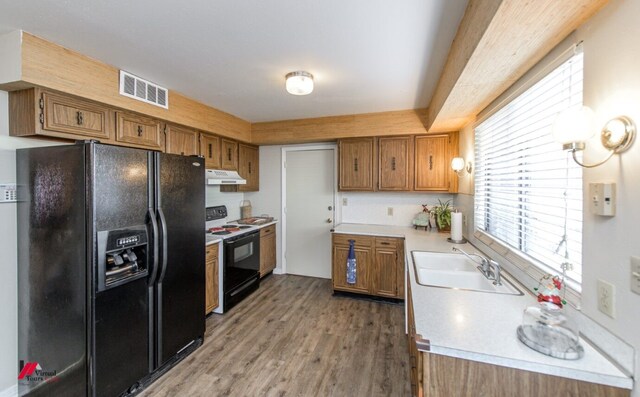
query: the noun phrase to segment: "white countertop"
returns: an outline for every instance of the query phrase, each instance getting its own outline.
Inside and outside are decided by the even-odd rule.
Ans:
[[[585,340],[580,339],[585,351],[584,357],[578,360],[562,360],[539,353],[522,344],[516,336],[516,329],[521,323],[524,308],[537,301],[523,286],[517,285],[525,294],[521,296],[506,295],[423,286],[417,283],[411,254],[412,250],[423,251],[450,252],[454,244],[445,241],[449,234],[441,234],[434,231],[416,230],[410,227],[352,224],[341,224],[334,228],[335,233],[398,237],[405,238],[406,263],[410,281],[417,334],[430,343],[429,352],[454,357],[601,384],[628,389],[633,388],[633,380],[622,372]],[[470,244],[462,244],[461,248],[470,253],[477,252]],[[509,280],[514,281],[513,277],[506,275]]]

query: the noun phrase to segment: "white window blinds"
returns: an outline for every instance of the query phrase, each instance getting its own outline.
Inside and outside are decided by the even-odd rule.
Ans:
[[[581,280],[582,230],[582,170],[552,137],[551,128],[558,113],[569,107],[582,105],[583,69],[583,56],[580,52],[569,59],[477,126],[475,132],[475,227],[482,242],[499,244],[507,257],[517,257],[521,263],[533,264],[543,272],[562,274],[562,263],[570,263],[574,269],[567,274],[573,287],[579,289]]]

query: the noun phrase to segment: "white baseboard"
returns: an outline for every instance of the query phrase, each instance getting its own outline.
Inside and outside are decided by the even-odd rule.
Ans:
[[[279,274],[277,275],[285,274],[282,270],[282,268],[276,268],[273,270],[273,274]],[[1,395],[0,395],[0,397],[5,397]]]
[[[18,395],[18,386],[19,385],[15,384],[3,390],[0,390],[0,397],[17,397]]]

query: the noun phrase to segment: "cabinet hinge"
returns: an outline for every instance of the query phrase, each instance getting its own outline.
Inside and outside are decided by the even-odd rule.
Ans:
[[[41,125],[44,126],[44,114],[42,111],[39,116],[39,120]]]
[[[44,109],[44,100],[45,99],[41,98],[39,100],[39,105],[40,109]]]
[[[166,136],[166,133],[167,127],[165,123],[163,130],[163,132]]]

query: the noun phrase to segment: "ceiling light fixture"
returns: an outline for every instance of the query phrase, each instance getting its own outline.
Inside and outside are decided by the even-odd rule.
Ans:
[[[625,116],[620,116],[612,119],[607,122],[601,131],[600,137],[601,143],[609,152],[608,156],[603,160],[594,164],[585,164],[580,162],[576,156],[576,152],[586,149],[585,141],[589,140],[596,132],[594,125],[595,116],[593,111],[585,105],[581,107],[568,109],[560,113],[556,119],[553,126],[553,137],[557,142],[562,144],[564,150],[571,151],[574,161],[579,165],[586,168],[592,168],[603,164],[607,161],[615,154],[622,153],[630,147],[635,137],[636,131],[635,123],[629,118]]]
[[[288,73],[285,77],[286,81],[286,88],[287,92],[293,95],[307,95],[311,93],[314,88],[314,84],[313,75],[307,72],[303,71],[296,71]]]

